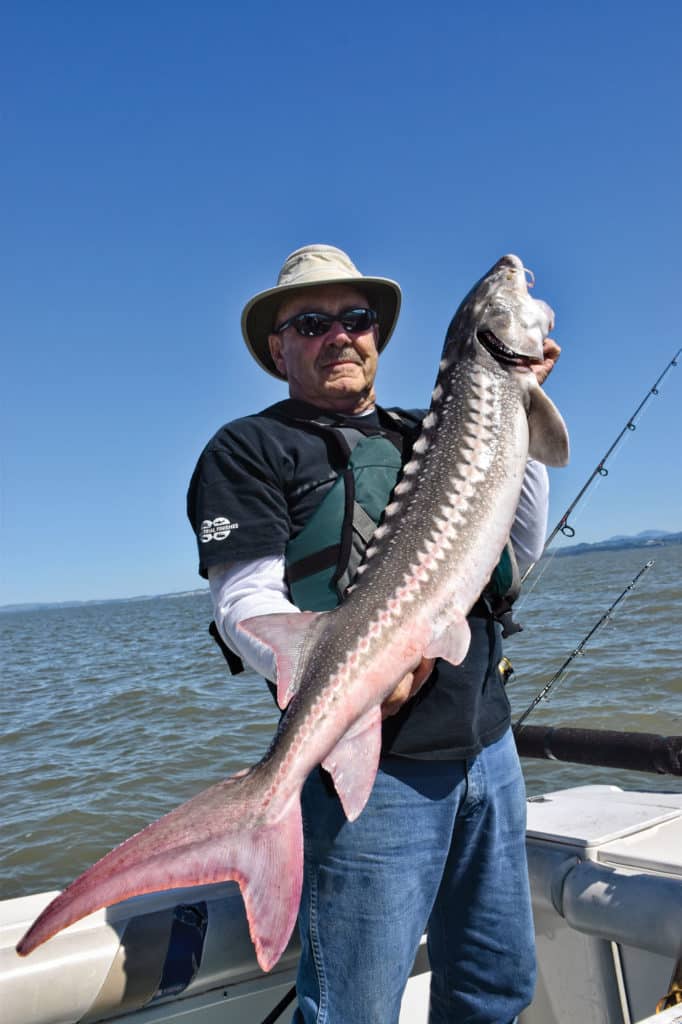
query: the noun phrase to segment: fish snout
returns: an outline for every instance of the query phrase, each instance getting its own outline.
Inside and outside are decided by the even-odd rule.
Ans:
[[[512,272],[515,274],[521,271],[522,277],[525,270],[523,262],[517,255],[511,253],[505,255],[499,259],[493,268],[492,272],[499,270],[507,270]]]

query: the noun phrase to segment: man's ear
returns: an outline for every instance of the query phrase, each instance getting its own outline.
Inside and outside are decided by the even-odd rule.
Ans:
[[[282,349],[281,336],[271,333],[268,337],[269,350],[274,363],[278,371],[286,378],[287,376],[285,362],[282,353]]]

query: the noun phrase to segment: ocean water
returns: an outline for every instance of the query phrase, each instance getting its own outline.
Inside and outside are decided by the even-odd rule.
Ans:
[[[0,899],[62,887],[111,847],[201,789],[258,759],[266,749],[279,717],[264,682],[250,673],[231,678],[207,630],[211,615],[207,591],[181,595],[0,614],[0,637],[3,684],[0,694],[0,743],[3,783],[0,817]],[[682,734],[682,670],[679,663],[682,632],[682,546],[584,554],[550,560],[534,573],[517,614],[525,630],[507,642],[506,651],[515,669],[507,691],[517,718],[649,558],[656,562],[568,670],[551,697],[531,714],[529,724],[571,725],[673,734]],[[682,779],[523,759],[529,794],[595,782],[660,791],[682,789]]]

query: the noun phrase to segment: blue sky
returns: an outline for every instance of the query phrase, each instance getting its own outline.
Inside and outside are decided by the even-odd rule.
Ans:
[[[254,292],[272,285],[285,254],[310,241],[330,242],[347,249],[363,272],[397,278],[404,290],[403,315],[380,368],[377,393],[384,404],[427,404],[447,323],[466,290],[501,254],[516,251],[536,273],[536,294],[553,304],[563,356],[547,388],[567,419],[574,447],[570,468],[552,473],[552,522],[556,521],[679,346],[680,132],[682,6],[671,2],[521,3],[257,3],[247,6],[204,2],[72,3],[7,2],[0,14],[2,371],[1,406],[0,604],[126,596],[197,588],[195,546],[183,509],[187,482],[202,446],[223,422],[285,397],[284,386],[265,376],[247,353],[238,330],[241,307]],[[681,366],[673,370],[575,522],[577,542],[653,528],[682,529],[680,454]]]

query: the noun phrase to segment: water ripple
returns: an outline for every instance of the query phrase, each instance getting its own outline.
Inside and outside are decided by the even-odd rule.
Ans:
[[[13,684],[0,691],[0,721],[4,782],[0,852],[0,898],[61,887],[111,847],[201,789],[263,756],[278,721],[278,713],[263,681],[248,673],[232,678],[206,631],[211,615],[208,593],[0,614],[3,676]],[[679,665],[679,639],[682,634],[682,547],[657,550],[657,563],[570,668],[550,699],[534,712],[530,722],[673,733],[682,731],[682,676]],[[517,716],[575,648],[646,560],[645,551],[609,552],[557,559],[524,601],[519,616],[526,628],[506,646],[516,670],[508,693]],[[585,782],[609,782],[634,788],[679,789],[679,781],[654,776],[528,760],[523,763],[530,793]]]

